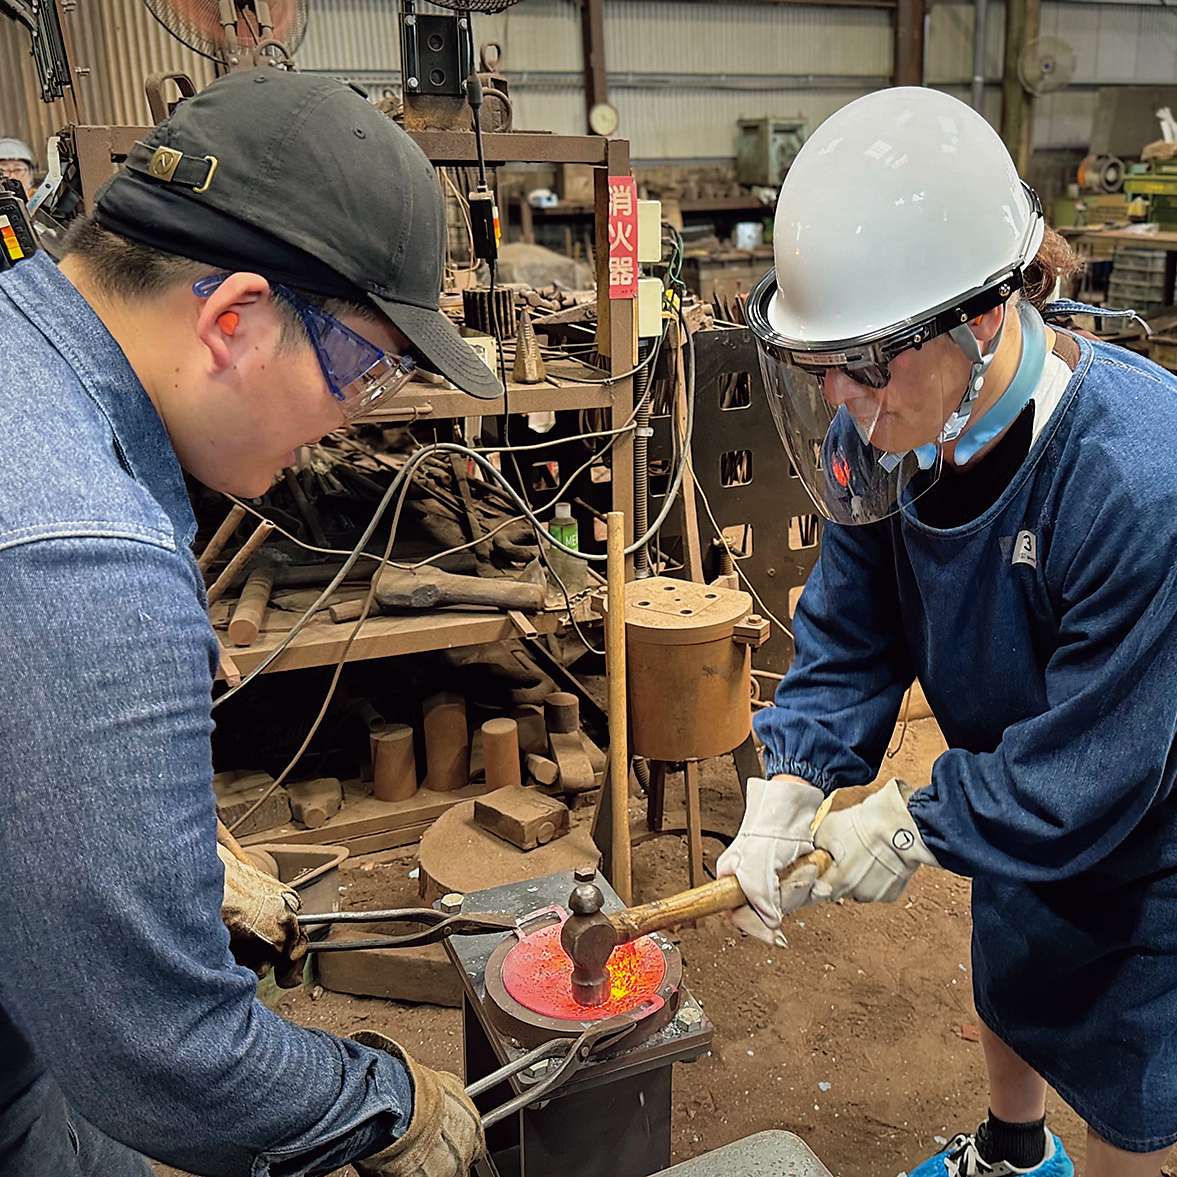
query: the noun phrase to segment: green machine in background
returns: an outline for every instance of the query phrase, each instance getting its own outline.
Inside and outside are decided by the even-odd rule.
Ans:
[[[737,123],[736,152],[736,170],[738,182],[747,186],[780,187],[787,171],[805,141],[807,120],[799,117],[768,117],[753,119],[740,119]]]
[[[1130,203],[1142,197],[1147,203],[1147,220],[1157,223],[1162,230],[1177,230],[1177,159],[1149,161],[1147,173],[1126,175],[1123,184],[1123,190]]]

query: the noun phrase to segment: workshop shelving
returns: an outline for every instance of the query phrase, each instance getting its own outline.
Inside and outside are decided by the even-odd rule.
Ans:
[[[608,372],[568,359],[546,361],[550,382],[533,386],[508,382],[506,401],[512,415],[543,411],[592,408],[609,411],[609,428],[619,429],[633,413],[633,375],[602,383],[611,373],[630,373],[637,360],[633,300],[609,298],[608,248],[596,249],[598,300],[597,350],[610,363]],[[520,634],[517,622],[505,613],[451,608],[406,616],[373,616],[366,620],[347,653],[348,660],[380,658],[505,640]],[[608,176],[630,175],[629,146],[627,140],[522,132],[484,134],[484,151],[488,165],[535,162],[588,164],[595,167],[595,240],[608,241]],[[505,412],[505,400],[480,401],[450,387],[417,381],[400,394],[390,408],[372,419],[396,422],[496,415]],[[335,664],[341,657],[355,623],[332,623],[323,613],[304,628],[265,672]],[[469,166],[478,162],[475,138],[471,131],[409,131],[436,166]],[[625,514],[627,544],[632,543],[634,479],[632,435],[622,433],[613,444],[611,478],[612,508]],[[253,644],[244,648],[222,644],[221,678],[247,674],[273,650],[289,629],[280,625],[265,628]],[[555,632],[564,609],[527,615],[526,622],[539,634]],[[213,613],[214,626],[224,643],[225,610]]]
[[[406,616],[375,615],[367,619],[348,652],[348,661],[353,661],[425,652],[505,640],[522,635],[522,631],[507,613],[478,610],[447,609]],[[342,656],[355,622],[334,623],[323,616],[308,623],[265,673],[334,664]],[[234,669],[242,675],[248,674],[281,642],[289,628],[265,631],[248,647],[223,646],[221,677],[231,677]],[[558,626],[558,611],[527,614],[526,622],[536,634],[554,633]],[[285,614],[293,624],[296,614]]]

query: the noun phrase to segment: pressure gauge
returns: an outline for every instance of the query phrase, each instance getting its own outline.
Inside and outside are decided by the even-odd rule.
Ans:
[[[606,101],[593,106],[589,112],[588,119],[590,129],[596,134],[607,137],[615,133],[619,124],[619,116],[615,107]]]

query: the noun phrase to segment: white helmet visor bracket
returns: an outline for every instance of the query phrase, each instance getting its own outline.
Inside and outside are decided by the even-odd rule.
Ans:
[[[949,306],[940,308],[872,339],[846,340],[806,349],[777,335],[769,322],[768,307],[777,285],[771,270],[748,297],[747,320],[757,338],[765,389],[778,433],[795,470],[821,514],[835,523],[862,524],[881,521],[905,507],[936,483],[942,464],[942,445],[960,435],[1000,339],[1000,333],[983,354],[967,323],[1006,300],[1023,283],[1020,264]],[[949,341],[973,364],[968,385],[961,398],[959,380],[928,351],[919,364],[890,365],[905,352],[918,351],[935,340]],[[935,441],[924,445],[912,439],[911,426],[921,417],[920,406],[934,416],[946,402],[956,404],[946,423],[941,415],[930,425]]]
[[[1008,309],[1003,314],[1001,324],[985,351],[981,351],[978,341],[967,323],[952,328],[948,333],[972,365],[969,381],[959,405],[945,424],[936,444],[941,445],[956,439],[966,427],[971,413],[983,385],[986,374],[999,348],[1006,323]]]

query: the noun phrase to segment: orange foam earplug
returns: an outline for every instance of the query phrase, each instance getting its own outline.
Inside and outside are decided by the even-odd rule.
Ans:
[[[239,316],[236,312],[229,311],[224,313],[218,318],[217,323],[225,334],[231,337],[234,335],[240,321]]]

